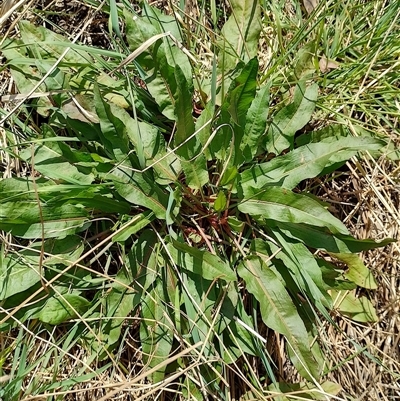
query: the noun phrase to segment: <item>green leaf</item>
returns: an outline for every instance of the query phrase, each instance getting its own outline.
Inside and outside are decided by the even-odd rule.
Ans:
[[[319,143],[312,143],[298,148],[285,155],[280,156],[273,159],[268,162],[255,165],[241,174],[241,183],[245,196],[251,188],[261,189],[268,185],[276,185],[278,182],[280,187],[291,189],[307,178],[313,178],[319,175],[325,168],[340,162],[344,162],[361,151],[375,151],[379,150],[384,146],[384,142],[372,138],[362,137],[335,137],[324,140]]]
[[[252,58],[246,65],[240,65],[235,72],[235,76],[231,83],[228,91],[222,105],[220,114],[216,124],[219,127],[210,146],[210,151],[220,160],[226,162],[226,158],[232,164],[236,166],[242,164],[244,159],[240,148],[246,123],[246,115],[251,104],[255,97],[257,82],[258,62],[256,58]]]
[[[182,29],[178,19],[174,16],[163,12],[158,7],[152,6],[148,3],[143,3],[142,13],[142,17],[149,21],[151,21],[153,25],[157,30],[157,32],[163,32],[167,28],[172,34],[175,38],[182,41]]]
[[[284,335],[297,356],[298,360],[298,364],[293,360],[298,370],[303,372],[308,371],[306,378],[310,379],[311,376],[318,380],[320,374],[320,369],[315,360],[310,349],[310,342],[306,328],[292,300],[280,280],[270,268],[258,257],[250,257],[238,265],[238,275],[245,280],[247,290],[254,295],[260,304],[261,314],[263,320],[266,325],[272,329]]]
[[[347,316],[353,320],[364,323],[369,322],[376,322],[379,320],[374,307],[369,299],[364,296],[356,297],[354,293],[350,292],[346,293],[342,291],[337,294],[335,293],[332,294],[333,298],[338,299],[338,305],[337,307],[341,313]]]
[[[321,270],[314,257],[310,251],[302,244],[286,238],[278,233],[274,233],[277,238],[280,249],[275,244],[270,241],[259,240],[257,239],[252,242],[252,249],[259,254],[264,254],[268,260],[274,255],[274,259],[278,259],[283,262],[288,272],[292,277],[296,284],[299,290],[312,299],[320,311],[323,311],[323,306],[330,308],[332,307],[332,300],[326,290],[326,285],[323,280]]]
[[[303,195],[294,193],[289,190],[283,189],[279,187],[268,187],[261,192],[254,190],[252,198],[250,193],[248,193],[248,198],[238,204],[238,208],[241,212],[253,215],[258,215],[264,218],[282,222],[296,223],[328,228],[333,233],[349,234],[347,228],[318,202],[310,197]]]
[[[363,240],[359,240],[349,235],[343,235],[333,234],[321,228],[314,226],[309,226],[304,224],[282,223],[277,223],[277,225],[282,232],[288,237],[298,239],[308,246],[315,249],[323,249],[328,252],[337,253],[356,253],[385,246],[396,241],[393,239],[385,239],[378,242],[369,239]]]
[[[90,305],[89,301],[79,295],[71,293],[72,294],[64,294],[52,297],[47,300],[43,308],[38,315],[38,319],[43,322],[53,325],[58,325],[72,319],[76,318],[87,311]]]
[[[339,393],[342,389],[341,385],[337,383],[329,381],[326,381],[320,384],[323,390],[326,394],[337,396]],[[318,399],[324,400],[326,399],[326,395],[325,394],[322,394],[315,396],[320,398]],[[310,386],[310,384],[307,385]]]
[[[224,191],[219,191],[219,192],[216,199],[214,203],[214,208],[216,212],[220,212],[224,211],[227,205],[227,199],[225,194]]]
[[[198,385],[198,381],[194,382],[194,381],[190,379],[189,375],[185,375],[184,378],[184,382],[182,382],[182,395],[183,399],[190,400],[201,401],[205,400],[204,395]]]
[[[150,93],[158,104],[161,111],[168,119],[175,120],[175,101],[174,96],[177,89],[177,85],[174,72],[176,65],[180,67],[188,83],[192,81],[192,71],[190,63],[187,57],[180,48],[176,47],[172,42],[170,38],[164,38],[155,44],[138,56],[135,61],[140,64],[143,69],[143,78]],[[143,16],[138,18],[127,12],[124,13],[126,24],[126,34],[129,45],[132,51],[138,48],[147,40],[158,34],[165,32],[165,23],[168,29],[177,40],[181,40],[180,30],[174,17],[165,15],[158,10],[143,3]]]
[[[159,72],[153,72],[153,74],[149,74],[145,81],[147,88],[152,96],[156,101],[161,113],[170,120],[174,121],[176,117],[175,114],[175,102],[173,96],[175,89],[176,83],[173,82],[173,78],[165,79]],[[173,68],[171,68],[167,64],[164,68],[164,72],[169,70],[169,76],[173,77]],[[167,76],[167,71],[163,73]]]
[[[211,252],[203,251],[198,249],[177,241],[173,241],[173,244],[168,244],[167,247],[169,253],[177,265],[189,271],[200,275],[204,278],[211,281],[217,278],[220,278],[227,281],[236,281],[236,274],[229,265],[217,256],[210,253]]]
[[[242,140],[240,144],[240,148],[245,158],[245,162],[249,162],[253,159],[257,152],[260,141],[264,135],[266,130],[269,107],[270,84],[262,86],[257,92],[256,95],[247,112],[246,117],[246,122]]]
[[[317,143],[323,141],[329,141],[329,138],[345,137],[349,136],[350,138],[351,136],[349,129],[345,126],[341,124],[331,124],[321,129],[316,131],[307,132],[297,137],[295,141],[297,147],[306,145],[312,143]],[[362,135],[366,137],[368,135]]]
[[[233,216],[229,216],[227,220],[229,225],[231,229],[232,230],[238,233],[240,233],[242,232],[245,225],[246,224],[242,221]]]
[[[46,266],[58,265],[63,264],[61,265],[68,266],[77,261],[81,255],[84,249],[82,238],[76,235],[72,235],[65,238],[61,239],[52,238],[45,241],[44,246],[44,252],[49,255],[43,260]],[[36,249],[35,256],[38,256],[41,249],[41,240],[32,244],[30,249]]]
[[[35,188],[34,183],[31,177],[27,177],[23,178],[19,177],[13,178],[7,178],[0,180],[0,201],[3,203],[15,201],[32,201],[36,199],[35,194],[35,190],[40,194],[49,190],[51,191],[55,191],[55,187],[51,181],[42,178],[38,178],[35,180],[36,188]],[[50,187],[54,186],[52,190],[48,188]]]
[[[48,141],[47,144],[38,146],[34,152],[34,163],[35,169],[45,176],[55,180],[60,180],[74,184],[83,185],[90,184],[94,179],[93,174],[85,174],[79,171],[77,167],[68,161],[63,155],[57,142],[49,143]],[[21,157],[28,162],[32,163],[32,153],[30,148],[21,153]]]
[[[118,13],[118,9],[116,4],[116,0],[110,0],[110,10],[109,25],[118,37],[122,40],[122,36],[120,31],[119,24]]]
[[[24,201],[0,203],[0,229],[11,233],[16,236],[24,238],[40,238],[42,235],[42,225],[44,232],[44,238],[49,238],[56,237],[61,239],[67,236],[86,229],[90,223],[87,218],[87,212],[80,207],[72,205],[50,206],[44,203],[41,206],[42,216],[40,215],[37,201],[34,200],[30,201]]]
[[[131,271],[131,276],[137,279],[139,286],[140,284],[145,292],[154,282],[159,273],[159,247],[158,238],[154,231],[150,230],[144,230],[137,241],[131,249],[127,256],[125,264]],[[144,282],[141,280],[145,278]]]
[[[69,82],[70,76],[66,73],[60,68],[54,68],[54,61],[48,60],[35,60],[34,64],[42,75],[43,76],[48,75],[45,81],[47,90],[50,91],[54,91],[61,90],[69,86]],[[54,103],[58,106],[62,102],[67,100],[69,96],[66,94],[61,92],[60,94],[54,94],[52,99],[53,103],[52,109],[54,109]]]
[[[348,271],[344,275],[347,279],[352,281],[359,286],[369,289],[377,289],[377,285],[375,280],[371,272],[365,265],[358,255],[352,254],[332,253],[331,255],[343,262],[348,266]]]
[[[172,154],[167,155],[167,146],[164,137],[157,127],[146,122],[137,120],[132,118],[127,111],[117,106],[112,106],[112,114],[116,117],[123,123],[123,130],[135,148],[137,153],[142,152],[145,167],[152,165],[156,181],[162,185],[175,181],[180,170],[180,165],[176,155]]]
[[[186,181],[189,186],[194,189],[199,189],[209,181],[205,157],[201,153],[201,145],[196,136],[191,138],[195,131],[195,126],[193,116],[193,88],[188,86],[188,82],[179,65],[175,66],[175,77],[177,85],[175,106],[176,122],[176,133],[174,137],[174,142],[175,146],[180,146],[175,153],[182,158],[181,163],[186,177]]]
[[[182,296],[186,311],[187,329],[195,343],[203,341],[205,345],[204,350],[205,357],[210,358],[213,353],[211,344],[213,335],[210,331],[210,326],[213,316],[213,310],[215,306],[217,296],[215,287],[212,281],[204,279],[191,272],[186,272],[188,273],[183,275],[183,283],[187,291],[182,291]],[[180,309],[177,313],[181,313]]]
[[[5,258],[1,254],[0,273],[0,300],[2,301],[18,293],[25,291],[41,280],[37,266],[32,264],[20,257],[11,254]]]
[[[117,343],[120,338],[123,324],[126,319],[132,311],[139,303],[142,292],[142,287],[132,284],[134,278],[123,267],[116,276],[111,289],[108,293],[105,302],[105,313],[106,323],[102,329],[103,336],[106,336],[106,340],[108,347],[112,347]],[[143,277],[141,279],[143,282]]]
[[[193,189],[201,189],[209,181],[209,177],[207,169],[207,165],[206,160],[203,154],[200,154],[190,161],[186,161],[182,160],[181,163],[183,170],[185,174],[186,182],[189,187]]]
[[[354,290],[357,286],[356,284],[350,281],[345,279],[343,270],[337,268],[332,264],[323,259],[317,259],[317,262],[320,266],[323,279],[329,288],[336,290]]]
[[[258,0],[232,0],[230,4],[232,8],[232,13],[220,32],[223,39],[217,41],[220,47],[220,51],[218,59],[218,65],[224,71],[228,71],[234,69],[239,60],[246,62],[257,55],[258,45],[258,41],[261,30],[261,8]]]
[[[11,42],[6,41],[5,45],[2,46],[5,57],[7,57],[11,65],[11,72],[20,93],[28,93],[52,68],[52,71],[40,86],[38,90],[43,92],[64,89],[69,87],[70,75],[69,65],[75,67],[85,65],[95,66],[92,59],[84,50],[78,50],[79,46],[75,46],[65,38],[43,27],[34,25],[26,21],[21,21],[19,25],[22,40],[16,45],[15,39]],[[37,109],[38,113],[45,116],[49,115],[51,110],[54,110],[54,101],[57,105],[61,105],[61,99],[66,100],[71,96],[66,93],[54,94],[51,101],[47,96],[40,97],[38,100],[33,100],[33,105],[37,105]],[[67,46],[71,46],[68,52],[64,54],[61,62],[54,69],[54,62],[64,53]]]
[[[130,95],[126,87],[126,81],[120,80],[116,80],[106,73],[102,71],[97,71],[97,83],[104,93],[104,96],[107,101],[125,109],[129,109],[132,105],[128,102],[130,99]],[[92,69],[88,67],[88,71],[82,70],[81,75],[74,75],[70,80],[70,86],[80,88],[84,85],[89,89],[93,90],[93,82],[92,78],[93,74]],[[91,118],[91,121],[97,123],[98,121],[97,117],[94,112],[94,104],[93,99],[87,96],[80,95],[76,95],[75,98],[79,99],[79,103],[88,111]],[[136,107],[145,113],[147,112],[143,108],[142,98],[138,95],[137,100]],[[137,94],[140,95],[140,89],[138,88]]]
[[[201,145],[204,149],[203,153],[207,160],[211,160],[211,154],[208,148],[207,144],[210,138],[212,126],[212,120],[214,116],[215,107],[212,104],[212,102],[208,102],[205,107],[201,114],[197,119],[195,125],[195,129],[197,133],[197,137]]]
[[[318,92],[318,85],[316,84],[306,87],[306,83],[304,81],[298,83],[295,90],[293,102],[279,111],[274,117],[267,134],[265,146],[268,152],[279,154],[285,149],[293,147],[294,138],[294,134],[308,123],[315,108]]]
[[[12,75],[20,93],[29,93],[50,69],[54,69],[38,89],[43,92],[68,88],[70,79],[68,65],[72,66],[76,68],[83,65],[94,66],[93,59],[85,51],[80,50],[64,37],[53,32],[43,27],[34,25],[27,21],[20,21],[19,26],[22,40],[19,41],[18,50],[12,49],[7,42],[3,48],[4,55],[12,62],[11,71]],[[56,101],[57,105],[60,99],[66,99],[70,96],[66,94],[53,95],[52,100],[45,96],[33,101],[33,105],[37,105],[37,112],[42,115],[49,116],[50,111],[54,109],[53,102]],[[55,70],[54,68],[54,62],[64,53],[67,46],[71,46],[68,52],[63,55],[62,61]],[[15,41],[11,41],[12,46],[15,45]]]
[[[56,381],[52,380],[49,384],[45,386],[47,392],[50,392],[50,390],[56,391],[60,388],[70,388],[79,384],[87,383],[89,381],[93,380],[97,377],[102,374],[107,374],[105,373],[109,368],[109,364],[105,364],[99,368],[97,368],[89,373],[85,374],[69,375],[64,376],[66,379],[57,379]]]
[[[143,299],[141,313],[143,319],[140,328],[140,337],[142,346],[143,358],[149,368],[153,368],[166,360],[170,354],[174,337],[170,321],[167,317],[164,303],[169,301],[165,300],[163,284],[161,280],[157,280],[154,286]],[[166,367],[165,365],[152,374],[152,382],[157,383],[164,379]]]
[[[139,17],[130,13],[124,7],[124,18],[126,25],[126,34],[127,40],[131,50],[135,50],[141,46],[145,42],[152,37],[160,33],[158,28],[152,24],[151,20],[145,17]]]
[[[142,229],[148,225],[153,221],[155,217],[154,213],[150,211],[147,211],[132,217],[130,224],[123,230],[118,233],[117,235],[113,236],[112,241],[115,242],[125,242],[130,236],[135,234]]]
[[[188,82],[192,82],[192,69],[190,61],[184,52],[169,38],[163,38],[163,44],[157,49],[156,60],[161,66],[160,70],[162,71],[162,66],[165,62],[172,67],[179,66],[184,74]],[[173,37],[181,43],[184,43],[185,38],[182,34],[182,28],[177,18],[173,15],[169,15],[163,12],[156,7],[153,7],[144,1],[142,11],[142,16],[152,23],[156,28],[158,33],[162,33],[167,30],[171,33]]]
[[[37,186],[37,192],[41,198],[45,203],[47,207],[59,207],[68,204],[72,204],[80,207],[84,207],[94,211],[102,211],[108,213],[114,213],[127,214],[130,210],[130,205],[126,202],[114,198],[110,185],[84,185],[55,184],[51,181],[40,180],[36,182]],[[31,182],[25,182],[25,188],[29,188],[29,192],[24,196],[33,198],[35,191]],[[13,197],[17,197],[16,193]]]
[[[258,63],[257,58],[253,58],[246,64],[239,75],[234,80],[226,97],[228,99],[224,103],[223,107],[226,108],[231,116],[234,123],[244,129],[246,117],[250,107],[255,97],[257,83],[256,79],[258,71]],[[235,140],[241,141],[241,138],[235,138]]]
[[[194,133],[195,129],[193,114],[193,108],[192,104],[193,100],[193,88],[189,86],[187,81],[179,65],[175,65],[175,77],[177,85],[175,109],[176,119],[176,132],[174,138],[174,146],[182,145],[180,149],[182,150],[190,148],[187,144],[181,145]],[[186,154],[190,156],[188,151],[186,150]],[[194,142],[195,138],[191,141]]]
[[[316,49],[318,45],[316,40],[312,40],[301,48],[300,48],[296,56],[295,60],[295,64],[292,76],[288,77],[288,82],[293,81],[300,79],[310,79],[314,74],[316,69],[315,66],[315,61],[317,53]]]
[[[95,193],[96,188],[90,188],[89,190],[85,191],[86,190],[81,191],[77,197],[65,201],[65,203],[73,203],[84,206],[94,211],[101,211],[106,213],[121,214],[125,214],[129,213],[130,209],[130,205],[126,202],[118,200],[112,197],[113,193],[109,192],[107,196],[103,196]],[[92,189],[95,191],[90,191]]]
[[[138,150],[139,144],[142,145],[146,167],[152,165],[156,181],[161,185],[165,185],[175,181],[181,169],[179,161],[175,154],[169,152],[163,134],[154,126],[142,121],[138,121],[130,118],[125,126],[128,137]]]
[[[30,59],[26,57],[25,53],[20,55],[18,52],[13,49],[9,49],[6,45],[2,47],[2,52],[7,59],[11,60],[10,71],[17,88],[20,93],[29,93],[41,80],[43,76],[38,70],[38,69],[29,65],[31,63]],[[37,101],[33,100],[33,106],[35,106],[37,111],[40,115],[48,117],[53,106],[52,103],[48,97],[40,97]],[[43,92],[43,93],[47,91],[46,81],[38,86],[36,90]],[[21,51],[25,49],[20,41],[15,42],[10,42],[11,45],[19,44]],[[25,62],[20,67],[19,64],[22,64],[21,59]],[[16,62],[19,58],[20,62]],[[14,62],[13,59],[17,59]]]
[[[268,392],[274,395],[274,401],[289,401],[293,400],[293,395],[295,394],[296,399],[303,400],[317,400],[326,401],[328,397],[336,396],[341,390],[341,386],[332,382],[327,381],[320,384],[317,387],[311,383],[294,383],[278,382],[268,386]]]
[[[63,36],[41,26],[35,25],[23,19],[19,24],[22,39],[32,53],[36,55],[38,59],[46,59],[57,60],[65,50],[67,46],[71,44],[71,42]],[[72,48],[63,56],[63,63],[68,63],[75,68],[78,65],[89,65],[93,63],[93,59],[85,51],[74,48]]]
[[[241,302],[239,294],[238,283],[236,280],[235,282],[229,282],[225,285],[216,287],[217,288],[219,287],[219,293],[216,292],[217,298],[214,302],[214,306],[216,302],[220,305],[218,320],[214,320],[214,324],[215,332],[219,334],[223,333],[231,322],[235,320],[236,314],[248,323],[252,321],[247,319],[248,317]]]
[[[232,167],[228,167],[225,171],[220,181],[220,186],[225,186],[233,182],[238,175],[238,171],[237,167],[233,166]]]
[[[80,210],[82,206],[92,210],[99,210],[110,213],[128,214],[130,210],[130,205],[126,202],[113,198],[113,193],[110,185],[90,185],[68,184],[62,184],[41,178],[37,178],[34,183],[31,178],[11,178],[0,181],[0,203],[10,202],[10,206],[14,200],[36,202],[36,191],[43,203],[45,208],[53,208],[53,209],[71,204],[76,206]],[[53,175],[60,176],[60,172]]]
[[[135,172],[129,183],[121,183],[115,182],[115,187],[119,194],[131,203],[135,205],[139,205],[147,208],[154,212],[157,218],[162,219],[166,219],[166,214],[169,197],[152,179],[150,174],[144,173],[140,174]]]
[[[257,77],[258,69],[258,62],[256,58],[253,58],[246,64],[238,76],[233,80],[225,100],[222,108],[227,110],[231,117],[231,124],[233,127],[234,135],[233,139],[235,152],[233,164],[236,166],[242,164],[246,157],[243,153],[242,145],[247,119],[247,114],[256,94]]]
[[[115,115],[114,110],[117,106],[113,104],[108,104],[103,98],[97,85],[95,85],[94,90],[95,109],[100,121],[100,125],[102,136],[101,141],[107,152],[108,156],[119,161],[125,161],[130,150],[129,147],[129,141],[125,132],[125,126],[122,120]]]
[[[229,323],[229,333],[232,340],[233,344],[237,345],[241,351],[247,354],[256,356],[259,355],[259,348],[257,345],[257,341],[252,333],[246,328],[242,324],[238,323],[238,319],[232,319]],[[236,310],[240,321],[255,331],[257,331],[251,318],[246,312],[243,304],[243,300],[240,298]]]
[[[29,319],[36,319],[38,314],[43,308],[47,298],[42,295],[44,290],[40,282],[38,282],[33,286],[2,301],[2,309],[7,312],[0,313],[0,318],[3,322],[0,326],[0,331],[3,332],[8,329],[20,327],[21,324],[26,322]],[[39,292],[41,293],[33,299],[27,306],[20,308],[20,305],[24,303],[28,297],[31,296]],[[9,310],[16,311],[11,317]],[[14,308],[18,308],[17,312]]]
[[[134,309],[138,307],[144,294],[151,285],[155,282],[157,275],[157,252],[156,248],[157,238],[153,231],[145,230],[139,238],[132,246],[130,251],[123,260],[123,267],[112,280],[111,287],[104,298],[100,316],[100,326],[97,330],[102,334],[95,335],[90,332],[85,335],[85,340],[96,354],[98,359],[104,359],[108,357],[106,349],[110,351],[116,347],[121,336],[124,321]]]

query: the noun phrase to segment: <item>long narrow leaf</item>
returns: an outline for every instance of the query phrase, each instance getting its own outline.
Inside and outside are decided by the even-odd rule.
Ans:
[[[302,146],[285,155],[277,157],[268,162],[255,165],[241,174],[241,184],[245,195],[251,188],[262,188],[267,185],[273,185],[278,183],[284,188],[292,189],[303,180],[317,176],[327,167],[340,162],[344,162],[361,151],[376,151],[381,149],[385,146],[384,142],[376,139],[365,137],[337,137]]]
[[[179,65],[175,66],[175,77],[177,84],[175,108],[176,119],[176,133],[174,139],[175,146],[180,145],[176,153],[182,158],[181,162],[186,178],[187,184],[192,188],[199,189],[208,182],[208,174],[205,157],[201,153],[201,145],[197,137],[191,137],[195,131],[195,125],[193,117],[193,88],[188,86],[188,82]]]
[[[115,182],[115,186],[119,194],[127,200],[135,205],[139,205],[147,208],[154,212],[157,218],[166,219],[166,214],[168,202],[168,196],[151,178],[150,174],[135,174],[132,178],[129,183],[121,183]]]
[[[261,8],[258,0],[233,0],[230,2],[232,9],[232,14],[222,29],[221,34],[223,38],[219,42],[220,46],[226,50],[220,53],[219,60],[219,64],[225,72],[233,69],[236,65],[238,60],[247,61],[256,56],[258,47],[258,40],[261,30]]]
[[[180,170],[180,164],[175,154],[167,155],[167,145],[163,136],[156,127],[145,122],[136,120],[129,115],[123,108],[113,105],[111,108],[113,115],[117,117],[124,125],[123,130],[137,151],[141,150],[143,152],[144,162],[146,166],[152,166],[156,176],[156,181],[161,184],[165,184],[175,181]]]
[[[102,136],[102,143],[110,157],[114,158],[119,161],[126,161],[126,155],[129,154],[129,141],[124,130],[124,124],[113,112],[112,108],[113,106],[107,103],[103,98],[98,87],[94,86],[94,97],[96,112],[99,118]]]
[[[284,150],[293,146],[294,134],[308,123],[315,108],[318,91],[318,86],[314,84],[307,87],[305,82],[299,82],[295,90],[293,102],[279,111],[274,117],[266,138],[266,149],[271,152],[279,154]]]
[[[64,238],[69,235],[74,234],[83,230],[89,226],[88,214],[83,208],[73,205],[50,206],[45,203],[41,204],[41,214],[36,200],[30,201],[21,201],[2,203],[0,206],[0,229],[13,233],[13,235],[25,238],[41,238],[43,233],[45,238]]]
[[[331,255],[343,262],[348,266],[348,270],[345,274],[345,277],[360,286],[364,288],[371,289],[377,289],[377,285],[375,280],[371,272],[365,265],[357,254],[347,254],[337,253]]]
[[[184,154],[189,154],[188,147],[188,143],[183,143],[195,132],[195,126],[193,116],[193,88],[189,86],[187,81],[179,65],[175,65],[175,77],[177,85],[177,90],[175,96],[176,131],[174,139],[175,146],[182,145],[180,149],[182,150]],[[195,142],[195,138],[192,138],[192,147]]]
[[[246,199],[239,204],[238,208],[241,212],[253,215],[258,215],[264,218],[284,222],[307,224],[320,227],[325,227],[334,233],[349,234],[346,226],[333,216],[317,201],[305,195],[296,194],[289,190],[283,189],[279,187],[269,187],[261,191],[254,190],[253,196]]]
[[[312,299],[320,311],[324,312],[324,306],[332,308],[332,300],[326,290],[326,285],[323,280],[320,266],[318,265],[311,252],[302,244],[293,240],[287,239],[285,237],[274,232],[277,237],[278,242],[281,249],[270,241],[253,240],[252,247],[259,254],[264,254],[269,260],[273,254],[274,258],[280,260],[284,263],[285,267],[297,285],[299,290],[305,295]]]
[[[300,317],[296,308],[282,283],[272,270],[267,267],[259,257],[252,257],[247,259],[238,266],[238,274],[245,280],[247,289],[259,301],[263,320],[266,325],[276,331],[284,335],[296,354],[303,369],[297,368],[300,370],[305,370],[309,372],[308,377],[318,378],[320,374],[320,368],[317,364],[310,349],[310,343],[304,323]]]
[[[170,326],[170,322],[167,318],[164,303],[165,302],[163,284],[161,280],[157,280],[154,287],[144,298],[142,302],[142,308],[141,313],[143,320],[140,327],[140,337],[142,345],[143,358],[150,368],[154,367],[163,362],[169,355],[171,351],[173,338],[174,338],[172,329]],[[164,366],[152,374],[152,380],[156,383],[164,379],[166,366]]]
[[[217,256],[212,254],[209,252],[200,250],[180,242],[174,241],[173,244],[168,244],[167,249],[177,265],[197,274],[208,280],[213,280],[216,278],[220,278],[228,281],[232,281],[236,280],[236,275],[229,265]]]
[[[319,249],[323,249],[329,252],[336,253],[356,253],[384,246],[396,241],[393,239],[388,238],[378,242],[369,239],[363,240],[359,240],[349,235],[343,235],[333,234],[321,228],[314,226],[309,226],[304,224],[282,223],[277,223],[277,225],[282,232],[289,237],[292,238],[298,239],[311,248]]]
[[[0,267],[0,302],[11,296],[25,291],[41,280],[37,266],[33,266],[29,263],[24,261],[22,257],[16,257],[11,254],[10,256],[3,258]]]
[[[262,86],[257,92],[256,95],[247,112],[245,128],[242,140],[240,144],[240,148],[242,151],[246,162],[250,162],[257,152],[260,141],[266,130],[269,106],[269,98],[270,84]]]

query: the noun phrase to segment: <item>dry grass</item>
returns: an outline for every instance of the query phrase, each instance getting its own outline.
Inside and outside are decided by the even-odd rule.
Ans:
[[[378,285],[377,291],[365,291],[376,307],[379,319],[377,323],[369,325],[358,324],[342,316],[337,319],[341,332],[329,327],[326,337],[337,365],[341,367],[331,373],[332,377],[341,384],[347,393],[360,400],[393,400],[400,399],[400,318],[399,314],[400,298],[399,243],[394,243],[383,248],[366,252],[363,256],[364,262],[372,269]],[[360,239],[371,238],[382,239],[386,237],[399,238],[400,217],[399,212],[400,202],[396,176],[397,164],[381,158],[378,162],[365,158],[364,160],[348,163],[349,173],[347,180],[331,183],[336,194],[341,197],[344,204],[341,208],[340,214],[354,235]],[[360,345],[366,352],[359,353]],[[348,362],[342,363],[350,358]]]
[[[367,295],[377,307],[379,322],[370,325],[357,323],[342,316],[334,316],[340,330],[326,324],[320,336],[333,363],[329,378],[343,386],[342,399],[352,397],[356,400],[400,400],[400,289],[399,244],[395,243],[382,249],[366,252],[363,256],[364,261],[373,271],[378,284],[378,291],[368,291]],[[317,195],[335,202],[336,214],[344,221],[357,238],[398,238],[400,229],[399,170],[397,163],[384,158],[374,161],[371,157],[358,161],[350,161],[340,177],[319,184]],[[142,368],[136,327],[132,325],[131,329],[126,331],[125,343],[119,354],[119,364],[109,366],[102,375],[76,385],[76,390],[58,391],[54,393],[72,401],[112,399],[104,396],[112,389],[113,399],[126,400],[158,399],[160,393],[173,393],[179,390],[169,386],[175,375],[160,386],[149,386],[139,374]],[[17,20],[24,18],[53,26],[55,30],[72,38],[79,36],[81,42],[109,48],[107,20],[103,14],[94,11],[96,7],[72,1],[58,1],[48,2],[44,1],[23,2],[2,27],[2,34],[9,37],[18,36]],[[60,357],[48,360],[48,366],[56,363],[64,365],[58,371],[67,381],[70,370],[82,369],[87,363],[83,348],[74,347]],[[22,327],[26,343],[32,346],[28,357],[33,359],[48,352],[50,342],[62,337],[62,333],[35,335],[32,328]],[[9,177],[13,173],[22,174],[22,168],[9,154],[1,152],[1,167],[2,177]],[[0,71],[0,96],[13,94],[13,84],[6,68]],[[398,128],[397,121],[393,121],[391,126],[379,125],[381,132],[390,137],[394,136],[394,130]],[[240,375],[240,367],[233,367],[228,375],[232,387],[238,386],[237,379]],[[1,335],[2,349],[13,347],[18,338]],[[49,373],[32,370],[27,382],[52,375],[49,367]],[[195,19],[201,14],[197,6],[187,10],[188,17]],[[171,12],[171,5],[166,1],[158,1],[157,6],[165,11]],[[271,50],[268,46],[264,56],[266,66],[270,59]],[[271,43],[271,32],[267,32],[263,38],[263,43]],[[7,145],[4,130],[0,127],[2,146]],[[198,367],[194,364],[189,367],[195,380]],[[2,109],[11,110],[13,104],[1,102]],[[276,343],[275,355],[280,355],[279,338]],[[39,397],[25,397],[25,401],[44,399]],[[40,17],[32,9],[33,5],[41,10]],[[99,368],[94,361],[89,361],[94,369]],[[285,361],[280,358],[282,370]],[[2,241],[7,242],[9,238],[2,237]],[[88,27],[82,32],[82,26]],[[47,21],[42,17],[47,15]]]

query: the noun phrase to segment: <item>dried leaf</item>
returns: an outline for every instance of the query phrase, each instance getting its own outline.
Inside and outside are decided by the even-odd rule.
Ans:
[[[0,9],[0,18],[1,18],[7,14],[9,10],[13,7],[14,3],[14,0],[4,0],[2,5]],[[8,17],[7,15],[6,19]],[[2,20],[1,22],[3,22]],[[0,25],[1,27],[1,23]]]
[[[303,3],[306,10],[307,14],[311,14],[313,11],[318,5],[318,0],[303,0]]]
[[[71,99],[66,102],[62,105],[62,110],[72,119],[79,120],[83,122],[87,122],[98,123],[99,120],[96,114],[90,111],[86,110],[78,103],[76,99]]]
[[[339,68],[339,64],[337,62],[328,59],[324,56],[323,55],[319,61],[319,67],[321,72],[324,73],[328,72],[330,70]]]

